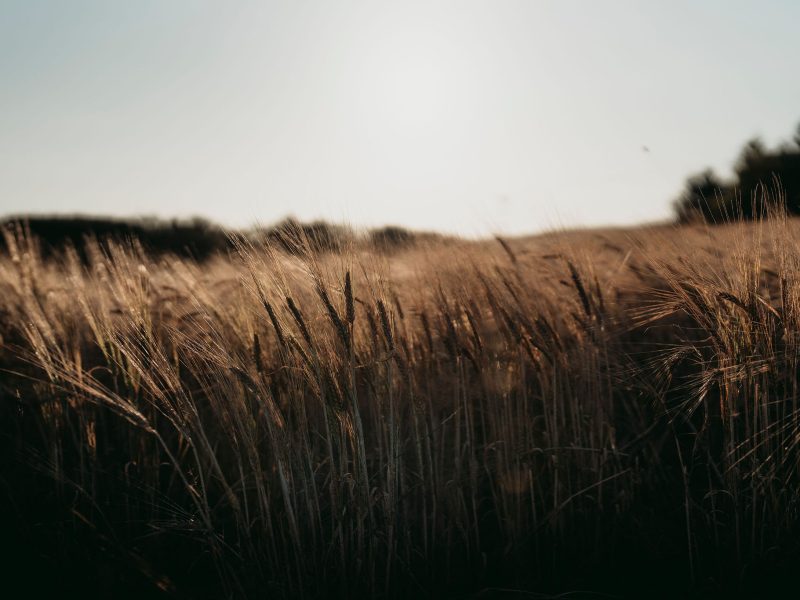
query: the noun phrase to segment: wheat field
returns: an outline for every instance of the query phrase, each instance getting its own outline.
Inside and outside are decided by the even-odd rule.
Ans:
[[[104,597],[269,598],[376,597],[676,597],[761,592],[790,579],[797,562],[800,447],[800,223],[775,215],[758,223],[559,232],[534,237],[483,241],[433,240],[390,253],[357,241],[338,252],[319,252],[299,233],[292,253],[254,238],[235,237],[235,250],[202,263],[170,256],[155,257],[137,243],[89,240],[83,256],[74,248],[46,261],[24,224],[4,230],[8,252],[0,257],[0,405],[2,412],[2,491],[9,550],[23,557],[9,569],[30,586]]]

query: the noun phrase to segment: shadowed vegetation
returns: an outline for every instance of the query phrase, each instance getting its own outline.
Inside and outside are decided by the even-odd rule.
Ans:
[[[44,259],[63,254],[67,247],[75,249],[83,263],[88,262],[87,245],[98,244],[105,250],[110,242],[140,245],[149,256],[171,255],[203,262],[219,254],[224,254],[236,250],[228,232],[208,221],[200,218],[167,221],[153,218],[127,220],[78,216],[56,216],[50,217],[20,216],[7,218],[0,222],[0,227],[20,227],[37,245],[36,251]],[[383,251],[393,251],[410,246],[420,241],[440,239],[438,234],[411,231],[400,227],[387,227],[358,232],[347,226],[318,221],[306,223],[289,218],[270,226],[253,228],[237,233],[248,239],[266,241],[288,253],[296,253],[299,248],[297,240],[303,238],[303,247],[318,252],[338,252],[354,245],[378,248]],[[0,252],[10,250],[5,239],[0,239]]]
[[[734,179],[728,183],[709,170],[690,177],[687,181],[683,194],[674,202],[678,222],[686,223],[700,220],[720,224],[739,218],[750,220],[763,217],[768,211],[778,208],[776,199],[780,198],[780,208],[794,215],[800,214],[800,126],[792,141],[774,149],[767,149],[759,139],[750,140],[743,149],[734,167]]]
[[[104,597],[499,597],[513,590],[552,594],[577,591],[639,597],[766,592],[790,579],[798,562],[800,254],[797,223],[778,214],[768,221],[707,230],[701,227],[554,234],[523,240],[429,242],[388,256],[355,246],[325,253],[306,231],[283,239],[235,236],[230,253],[204,262],[148,251],[136,243],[86,241],[84,261],[72,247],[45,260],[36,239],[20,227],[7,227],[0,267],[2,498],[10,521],[6,540],[38,575],[15,571],[27,585],[64,594],[96,590]]]

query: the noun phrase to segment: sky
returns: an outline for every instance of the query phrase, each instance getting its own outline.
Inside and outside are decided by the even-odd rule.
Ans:
[[[255,2],[184,0],[0,0],[0,214],[59,213],[126,216],[205,217],[233,227],[270,223],[291,215],[302,220],[325,219],[361,226],[397,225],[477,236],[493,233],[524,234],[552,228],[633,223],[666,219],[687,175],[709,167],[727,175],[745,141],[759,135],[769,146],[791,138],[800,120],[800,1],[568,1],[398,1],[304,0]]]

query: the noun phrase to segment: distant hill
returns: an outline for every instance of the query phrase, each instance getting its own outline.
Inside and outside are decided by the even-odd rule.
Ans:
[[[112,239],[123,240],[136,238],[150,251],[156,253],[170,253],[202,260],[228,247],[228,240],[225,233],[220,227],[201,219],[194,219],[186,221],[148,219],[126,220],[96,217],[73,216],[63,217],[13,216],[2,220],[2,227],[22,227],[40,240],[42,255],[46,257],[60,253],[66,245],[72,244],[82,256],[85,239],[92,236],[100,240]],[[2,238],[0,246],[5,251],[6,243]]]
[[[152,254],[170,254],[202,261],[214,255],[232,249],[228,231],[210,221],[200,218],[185,220],[164,220],[152,218],[122,219],[76,215],[72,216],[44,216],[16,215],[0,220],[0,228],[20,229],[38,238],[42,255],[46,258],[59,255],[67,245],[74,246],[81,257],[85,259],[85,239],[94,238],[102,242],[110,239],[121,241],[135,239]],[[366,243],[379,250],[387,252],[406,247],[423,239],[428,240],[441,238],[437,234],[413,232],[397,226],[387,226],[358,234],[348,226],[319,221],[304,223],[289,218],[268,227],[236,232],[257,239],[268,239],[289,253],[296,252],[299,247],[306,246],[316,251],[339,251],[349,244]],[[8,251],[5,238],[0,236],[0,252]]]

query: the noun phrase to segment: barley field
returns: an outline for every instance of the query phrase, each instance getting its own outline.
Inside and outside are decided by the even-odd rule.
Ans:
[[[155,256],[136,242],[89,240],[82,254],[72,249],[46,259],[23,224],[4,230],[8,251],[0,257],[0,392],[3,508],[8,577],[34,590],[86,597],[243,598],[546,598],[762,596],[792,580],[800,557],[800,222],[776,215],[756,223],[558,232],[527,238],[478,241],[431,239],[391,252],[357,240],[337,252],[322,252],[298,233],[292,251],[251,237],[234,236],[235,248],[201,263],[177,256]]]

